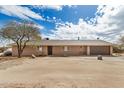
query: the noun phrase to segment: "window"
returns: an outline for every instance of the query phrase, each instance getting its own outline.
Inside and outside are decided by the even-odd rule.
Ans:
[[[66,46],[64,46],[64,51],[68,51],[68,47]]]
[[[42,51],[42,47],[38,47],[38,50],[41,51]]]
[[[39,47],[39,51],[42,51],[42,47]]]

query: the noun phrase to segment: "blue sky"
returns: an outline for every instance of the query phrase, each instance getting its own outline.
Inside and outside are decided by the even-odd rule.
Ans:
[[[123,20],[123,10],[124,12],[123,6],[109,6],[89,5],[78,5],[72,6],[64,5],[62,6],[58,5],[52,6],[44,5],[38,6],[40,5],[34,6],[36,5],[31,6],[29,5],[23,6],[19,6],[13,5],[15,6],[11,6],[7,5],[9,6],[0,6],[0,27],[3,27],[4,24],[9,21],[14,20],[19,21],[23,20],[27,20],[32,21],[37,24],[38,28],[39,27],[42,34],[41,34],[43,38],[48,37],[51,39],[77,39],[79,36],[81,40],[86,39],[95,39],[98,37],[101,39],[112,42],[117,41],[120,35],[124,33],[123,29],[123,25],[121,23],[121,29],[120,26],[119,21],[121,21],[123,23],[121,20]],[[112,39],[115,38],[114,40]]]
[[[63,9],[59,11],[59,10],[54,9],[50,8],[37,8],[37,7],[35,8],[31,6],[24,6],[22,7],[27,7],[36,13],[38,13],[41,17],[42,15],[44,19],[47,19],[45,20],[33,19],[31,20],[34,21],[36,23],[45,27],[45,31],[41,31],[44,33],[49,33],[51,29],[55,29],[55,22],[51,22],[47,21],[48,18],[49,20],[53,21],[53,18],[57,18],[55,19],[57,20],[61,19],[59,20],[64,23],[65,22],[71,22],[75,24],[77,24],[79,19],[79,18],[83,18],[85,20],[89,20],[87,19],[94,18],[95,16],[95,12],[97,11],[97,7],[99,6],[95,6],[91,5],[93,6],[83,5],[85,6],[81,5],[83,6],[71,6],[73,7],[69,6],[71,7],[67,6],[63,6]],[[3,24],[7,22],[7,21],[14,20],[20,20],[22,19],[14,16],[10,16],[0,13],[0,24]]]

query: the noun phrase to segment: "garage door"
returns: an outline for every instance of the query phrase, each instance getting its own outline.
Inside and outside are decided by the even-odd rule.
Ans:
[[[90,54],[93,55],[110,55],[110,47],[108,46],[90,46]]]

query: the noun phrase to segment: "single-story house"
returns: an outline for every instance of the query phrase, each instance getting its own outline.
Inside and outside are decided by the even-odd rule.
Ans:
[[[28,42],[27,45],[22,54],[22,56],[29,56],[33,54],[37,56],[78,56],[95,55],[112,55],[112,44],[108,42],[101,40],[43,40],[40,42]],[[18,52],[17,51],[17,47],[14,43],[12,46],[12,54],[13,56],[17,56]]]

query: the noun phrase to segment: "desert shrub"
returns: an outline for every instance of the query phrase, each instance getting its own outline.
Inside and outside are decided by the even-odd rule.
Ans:
[[[0,47],[0,53],[4,52],[6,48],[4,47]]]
[[[120,53],[124,52],[124,49],[119,46],[113,46],[113,53]]]
[[[12,51],[5,51],[4,54],[4,56],[12,56]]]

